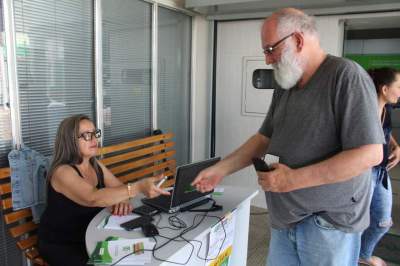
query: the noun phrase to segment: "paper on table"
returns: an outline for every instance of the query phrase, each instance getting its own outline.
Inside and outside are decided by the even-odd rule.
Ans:
[[[125,230],[119,225],[121,224],[136,218],[140,216],[136,214],[128,214],[130,215],[121,216],[113,215],[109,215],[104,218],[97,227],[98,228],[114,230]],[[142,228],[136,228],[138,229],[133,229],[135,230],[139,230]]]
[[[111,240],[102,241],[98,242],[95,249],[91,255],[89,262],[98,265],[107,265],[116,263],[118,261],[117,265],[143,265],[147,263],[151,262],[152,256],[152,252],[147,250],[152,250],[155,244],[147,238],[134,239],[116,238],[111,238]],[[127,256],[124,258],[122,257]]]
[[[218,186],[214,188],[213,196],[219,196],[223,195],[224,189],[224,187],[223,187]]]
[[[229,259],[231,254],[235,231],[236,215],[236,210],[231,211],[233,212],[227,214],[223,219],[211,228],[209,238],[209,244],[207,256],[207,266],[215,266],[228,265]]]

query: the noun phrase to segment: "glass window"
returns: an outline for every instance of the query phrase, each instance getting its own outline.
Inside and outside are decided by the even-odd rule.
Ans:
[[[190,84],[191,62],[191,17],[175,11],[160,7],[158,11],[158,90],[158,128],[165,132],[171,132],[175,134],[177,164],[180,165],[188,163],[190,159]]]
[[[9,105],[9,98],[8,93],[6,64],[7,62],[5,46],[5,39],[3,1],[0,1],[0,167],[4,167],[8,165],[7,155],[11,148],[12,142],[11,125],[11,121]],[[0,206],[0,265],[23,265],[23,259],[14,239],[8,234],[7,228],[4,222],[3,211]]]
[[[24,144],[46,155],[51,154],[58,124],[62,119],[73,114],[82,113],[94,118],[94,57],[93,53],[94,41],[94,26],[93,1],[81,0],[32,0],[26,1],[14,0],[14,11],[16,35],[17,72],[19,89],[22,139]]]
[[[5,40],[3,9],[2,1],[0,1],[0,39],[0,168],[8,165],[7,155],[11,148],[12,143],[11,120],[9,104],[9,98],[7,82],[6,57]]]
[[[104,145],[109,145],[147,136],[151,134],[151,40],[151,4],[142,1],[120,0],[102,2],[102,31],[103,70],[104,141]]]

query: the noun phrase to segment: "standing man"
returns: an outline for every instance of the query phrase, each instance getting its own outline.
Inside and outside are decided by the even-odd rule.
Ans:
[[[276,12],[266,19],[262,27],[261,36],[266,63],[273,66],[275,79],[281,87],[275,89],[270,109],[259,131],[234,152],[214,166],[204,170],[198,175],[193,183],[199,191],[208,191],[215,187],[224,177],[251,164],[251,159],[268,153],[280,157],[280,163],[272,165],[273,171],[267,172],[258,172],[258,182],[265,192],[268,207],[270,212],[271,238],[267,262],[267,266],[296,265],[329,265],[352,266],[357,265],[361,233],[369,224],[369,204],[371,199],[370,182],[371,167],[378,164],[382,159],[382,145],[384,139],[377,111],[377,98],[373,83],[366,72],[354,62],[326,54],[320,46],[314,19],[297,9],[287,8]]]

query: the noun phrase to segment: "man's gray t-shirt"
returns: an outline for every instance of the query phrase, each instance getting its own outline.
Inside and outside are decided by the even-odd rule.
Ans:
[[[270,139],[267,153],[275,155],[280,157],[280,162],[292,168],[298,168],[319,162],[329,158],[342,151],[347,150],[369,144],[384,144],[384,138],[381,125],[378,116],[377,95],[373,84],[367,73],[357,64],[349,60],[328,55],[305,87],[301,89],[294,87],[289,90],[275,89],[270,108],[259,132]],[[266,192],[267,205],[270,211],[271,223],[273,228],[288,228],[294,225],[306,217],[316,213],[339,229],[348,232],[362,231],[369,226],[369,208],[371,192],[370,170],[347,181],[297,190],[285,193]]]

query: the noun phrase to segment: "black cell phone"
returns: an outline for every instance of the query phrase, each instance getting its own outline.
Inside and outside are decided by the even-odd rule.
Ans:
[[[120,226],[125,229],[125,230],[130,231],[136,228],[141,227],[146,224],[150,223],[153,219],[152,217],[148,216],[141,216],[137,218],[136,218],[121,224]]]
[[[273,170],[265,161],[260,158],[252,158],[252,161],[254,166],[256,170],[256,171],[263,172],[271,171]]]
[[[140,207],[134,208],[132,212],[141,215],[148,216],[152,216],[160,212],[159,210],[153,207],[146,205],[141,205]]]

